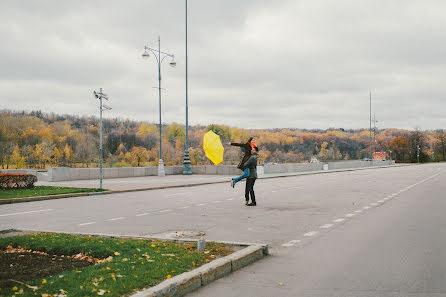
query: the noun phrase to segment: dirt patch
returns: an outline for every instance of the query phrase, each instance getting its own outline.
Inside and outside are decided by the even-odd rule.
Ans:
[[[44,253],[16,252],[0,252],[0,288],[11,287],[18,284],[12,280],[23,282],[60,273],[66,270],[75,269],[93,265],[90,261],[78,259],[68,256],[49,255]]]

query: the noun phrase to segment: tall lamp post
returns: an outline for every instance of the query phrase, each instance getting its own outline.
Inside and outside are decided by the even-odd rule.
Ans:
[[[100,109],[99,107],[100,113],[100,173],[100,189],[104,188],[103,187],[103,150],[102,146],[103,142],[102,125],[102,112],[105,110],[111,110],[111,108],[106,105],[102,103],[102,99],[108,100],[108,96],[102,92],[102,88],[101,87],[99,92],[93,91],[95,98],[99,99],[100,103]]]
[[[174,60],[174,55],[160,51],[160,37],[158,37],[158,50],[145,46],[144,47],[144,52],[141,56],[145,59],[149,59],[150,55],[148,51],[152,52],[156,59],[158,66],[158,82],[159,104],[159,132],[160,140],[159,157],[158,172],[158,176],[165,176],[164,164],[162,158],[162,132],[161,109],[161,65],[165,58],[168,57],[172,58],[171,62],[168,64],[172,67],[176,67],[176,63]]]
[[[187,0],[185,0],[185,38],[186,50],[185,54],[186,58],[185,63],[185,89],[186,105],[186,109],[185,128],[186,130],[185,149],[183,165],[183,175],[191,175],[192,173],[189,152],[188,123],[188,25],[187,14],[188,16]]]

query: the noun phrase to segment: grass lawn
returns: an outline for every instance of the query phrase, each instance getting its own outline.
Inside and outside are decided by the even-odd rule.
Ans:
[[[120,296],[127,295],[139,289],[153,286],[166,279],[195,268],[220,256],[224,256],[234,252],[221,244],[207,243],[207,250],[203,252],[196,251],[196,244],[189,243],[185,244],[141,239],[124,239],[49,233],[39,233],[12,237],[0,238],[0,283],[2,287],[0,291],[0,296],[95,296],[99,295],[110,296]],[[74,254],[79,259],[89,258],[91,263],[83,265],[78,264],[70,266],[67,260],[73,262]],[[63,266],[62,270],[53,269],[53,266]],[[3,252],[9,248],[9,253]]]
[[[0,198],[19,198],[41,196],[52,195],[73,193],[90,192],[100,192],[105,190],[90,188],[81,188],[67,187],[45,186],[37,186],[31,189],[17,189],[17,188],[5,190],[0,190]]]

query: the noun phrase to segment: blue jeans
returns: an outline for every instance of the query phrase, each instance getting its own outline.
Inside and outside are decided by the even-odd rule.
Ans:
[[[244,178],[245,178],[249,177],[250,173],[250,169],[248,168],[247,167],[244,171],[244,173],[238,177],[234,178],[233,177],[234,183],[234,184],[238,182]]]

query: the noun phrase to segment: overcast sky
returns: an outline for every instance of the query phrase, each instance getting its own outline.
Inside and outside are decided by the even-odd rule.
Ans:
[[[369,93],[372,92],[372,109],[380,128],[427,129],[446,128],[446,1],[440,0],[362,0],[271,0],[188,0],[189,36],[189,125],[223,124],[244,128],[369,128]],[[111,97],[107,104],[114,108],[103,115],[158,123],[158,74],[156,60],[152,57],[147,60],[141,58],[144,46],[157,48],[157,38],[161,36],[161,50],[175,55],[177,67],[171,69],[168,57],[162,64],[162,123],[185,123],[185,0],[71,1],[22,1],[0,0],[0,102],[2,108],[17,110],[40,110],[47,112],[98,116],[98,102],[91,93],[101,87]]]

